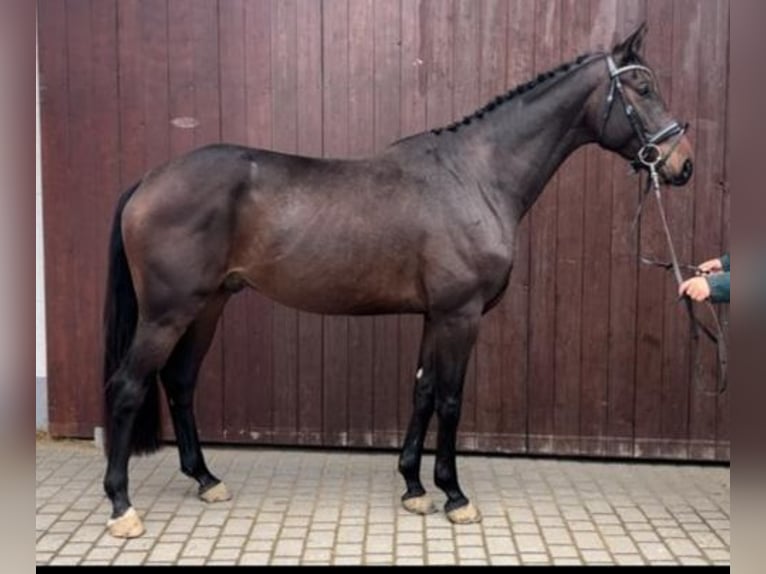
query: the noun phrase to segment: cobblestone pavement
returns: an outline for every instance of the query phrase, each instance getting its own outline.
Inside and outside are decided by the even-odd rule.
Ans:
[[[231,501],[208,506],[197,498],[195,484],[179,473],[176,449],[169,446],[149,457],[131,459],[131,497],[148,530],[143,537],[126,541],[111,538],[104,529],[110,508],[100,486],[105,465],[101,452],[90,443],[42,441],[37,442],[36,479],[36,563],[41,564],[542,564],[730,564],[730,475],[728,467],[564,461],[502,457],[460,456],[458,462],[463,487],[485,516],[481,525],[452,526],[441,509],[446,497],[433,487],[429,488],[441,511],[425,517],[410,515],[398,503],[404,485],[396,471],[397,454],[237,448],[205,448],[210,468],[222,478],[235,496]],[[424,485],[432,485],[433,456],[423,458]]]

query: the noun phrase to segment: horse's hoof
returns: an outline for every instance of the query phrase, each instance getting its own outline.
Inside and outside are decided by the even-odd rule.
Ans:
[[[222,502],[230,500],[232,496],[223,482],[220,482],[215,485],[202,492],[199,493],[200,499],[208,503]]]
[[[107,525],[110,535],[116,538],[135,538],[140,536],[146,531],[142,522],[134,508],[130,507],[123,515],[117,518],[108,520]]]
[[[481,514],[477,508],[470,502],[468,504],[448,512],[447,511],[447,516],[450,521],[455,524],[469,524],[481,522],[482,518]]]
[[[425,494],[421,496],[404,499],[402,502],[403,507],[409,512],[416,514],[423,515],[431,514],[436,512],[436,507],[433,501],[429,495]]]

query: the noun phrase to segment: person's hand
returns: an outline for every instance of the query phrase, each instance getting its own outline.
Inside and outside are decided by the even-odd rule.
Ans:
[[[706,275],[715,273],[719,273],[723,271],[723,267],[722,262],[720,258],[715,258],[700,264],[697,268],[700,274]]]
[[[681,284],[679,288],[679,296],[682,297],[688,295],[693,300],[697,302],[702,302],[708,299],[711,294],[710,286],[706,278],[702,277],[694,277]]]

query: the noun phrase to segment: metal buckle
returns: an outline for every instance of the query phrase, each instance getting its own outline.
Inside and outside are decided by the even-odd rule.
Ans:
[[[638,160],[644,165],[649,168],[654,168],[658,165],[662,158],[662,154],[660,149],[655,143],[648,143],[641,148],[638,153]]]

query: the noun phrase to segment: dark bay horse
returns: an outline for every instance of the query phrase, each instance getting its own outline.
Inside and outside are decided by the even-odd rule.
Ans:
[[[592,142],[629,160],[655,163],[664,182],[683,186],[692,175],[691,148],[683,128],[670,117],[651,72],[639,54],[646,30],[644,25],[610,52],[585,55],[505,94],[459,123],[398,141],[377,156],[355,161],[307,158],[232,145],[214,145],[194,151],[150,172],[120,199],[112,228],[106,317],[105,391],[108,465],[103,486],[114,507],[108,529],[116,537],[139,537],[144,528],[128,497],[129,454],[153,452],[159,445],[159,379],[166,392],[180,453],[181,471],[199,482],[199,496],[208,503],[231,498],[224,484],[207,469],[200,446],[192,406],[197,373],[229,296],[248,286],[280,303],[313,313],[360,315],[419,312],[425,318],[414,392],[414,409],[398,464],[407,486],[402,501],[408,511],[424,514],[435,509],[419,478],[426,427],[435,411],[439,421],[434,483],[447,494],[446,515],[455,523],[476,522],[481,516],[461,490],[456,472],[455,447],[466,365],[475,342],[481,317],[501,299],[511,274],[516,227],[560,165],[575,149]]]

